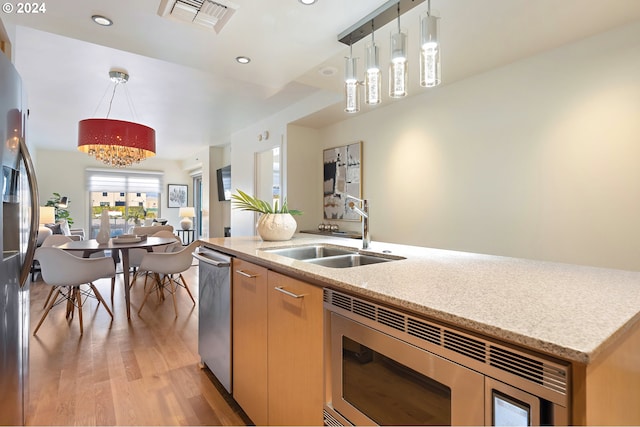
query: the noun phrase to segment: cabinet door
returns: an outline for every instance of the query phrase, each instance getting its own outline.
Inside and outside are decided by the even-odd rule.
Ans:
[[[233,397],[256,425],[264,425],[268,424],[267,411],[267,280],[267,269],[238,259],[233,259],[233,292],[232,296],[233,342]]]
[[[301,281],[269,271],[268,314],[268,357],[269,425],[323,425],[323,387],[322,350],[323,346],[322,289]]]

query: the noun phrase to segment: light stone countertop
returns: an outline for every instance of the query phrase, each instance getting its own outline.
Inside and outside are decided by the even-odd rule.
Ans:
[[[206,246],[314,283],[322,282],[329,287],[405,309],[473,331],[518,344],[570,361],[592,363],[601,351],[628,329],[635,327],[640,319],[640,272],[598,268],[385,243],[373,242],[368,252],[381,253],[388,250],[393,255],[407,258],[402,260],[343,269],[320,266],[266,252],[260,249],[323,243],[360,249],[361,240],[296,234],[292,240],[284,242],[264,242],[258,238],[244,237],[200,239]]]

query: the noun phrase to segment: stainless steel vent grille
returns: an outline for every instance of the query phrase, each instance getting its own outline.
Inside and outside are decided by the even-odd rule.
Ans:
[[[545,364],[540,361],[495,346],[491,346],[490,351],[490,365],[509,372],[537,383],[547,388],[563,393],[566,389],[567,376],[564,370]]]
[[[378,306],[378,322],[382,324],[390,327],[400,331],[405,331],[405,322],[406,316],[400,313],[383,308]]]
[[[375,320],[376,316],[376,308],[373,304],[359,300],[353,300],[353,312],[357,314],[367,318],[371,320]]]
[[[458,353],[482,362],[485,362],[486,347],[485,343],[459,334],[451,331],[445,330],[444,333],[444,347]]]
[[[326,410],[323,410],[324,426],[328,426],[341,427],[344,425]]]
[[[436,345],[441,345],[442,341],[441,336],[442,336],[442,332],[441,328],[435,326],[421,320],[418,320],[413,318],[409,318],[407,325],[407,333],[411,335]]]
[[[398,331],[402,334],[412,337],[448,350],[508,373],[519,377],[565,396],[568,391],[568,373],[569,367],[549,362],[542,358],[526,355],[486,339],[470,336],[426,320],[414,317],[395,310],[338,292],[325,288],[323,297],[325,304],[347,311],[375,323],[386,326]]]

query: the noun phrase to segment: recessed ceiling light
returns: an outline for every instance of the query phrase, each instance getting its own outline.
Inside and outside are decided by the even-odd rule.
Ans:
[[[237,58],[236,56],[236,61],[241,64],[247,64],[252,60],[248,57],[244,56],[238,56]]]
[[[326,67],[321,67],[318,71],[319,74],[324,77],[328,77],[333,76],[337,74],[338,70],[336,67],[328,66],[324,66]]]
[[[304,5],[312,5],[316,3],[318,1],[316,0],[300,0],[298,1]]]
[[[94,15],[90,18],[97,24],[103,26],[110,26],[114,23],[113,22],[112,20],[104,16],[100,15]]]

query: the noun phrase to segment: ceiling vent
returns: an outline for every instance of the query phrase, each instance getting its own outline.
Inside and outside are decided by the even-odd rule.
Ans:
[[[161,16],[173,18],[180,21],[194,24],[209,29],[213,29],[218,34],[226,24],[239,6],[227,0],[162,0],[157,13]]]

